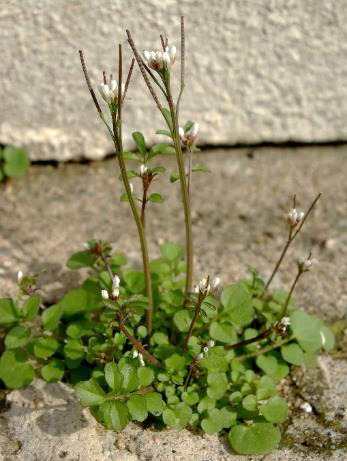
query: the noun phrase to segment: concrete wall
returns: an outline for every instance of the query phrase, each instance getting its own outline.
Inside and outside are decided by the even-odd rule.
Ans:
[[[347,139],[347,0],[46,0],[0,0],[0,143],[26,146],[33,159],[66,159],[82,157],[97,158],[112,150],[112,146],[91,102],[80,68],[78,48],[84,49],[92,80],[96,86],[100,81],[102,70],[115,72],[116,45],[121,42],[126,53],[125,61],[130,61],[131,53],[126,41],[125,28],[130,28],[140,49],[159,47],[158,33],[162,32],[170,38],[171,43],[179,44],[179,20],[181,14],[185,14],[187,30],[187,88],[182,105],[182,119],[195,119],[201,123],[200,143],[218,144],[253,143],[265,141],[283,142],[289,140],[308,141],[325,141]],[[155,140],[155,130],[164,126],[136,68],[124,119],[128,146],[131,131],[142,129],[151,141]]]

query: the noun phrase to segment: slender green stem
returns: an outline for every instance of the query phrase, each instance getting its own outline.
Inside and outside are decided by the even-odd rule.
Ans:
[[[148,362],[161,368],[163,367],[160,361],[146,350],[142,343],[138,340],[132,335],[131,334],[123,324],[121,319],[119,319],[119,324],[118,329],[119,327],[120,332],[122,332],[133,346],[139,351]]]
[[[266,284],[264,288],[263,296],[264,296],[268,289],[271,283],[281,264],[290,245],[292,241],[292,239],[291,232],[290,232],[286,243],[277,262],[273,271]]]
[[[283,307],[281,317],[282,317],[286,316],[288,308],[289,303],[293,292],[299,279],[303,272],[299,269],[295,279],[292,285],[285,302]]]
[[[236,359],[242,361],[247,359],[250,358],[259,356],[276,349],[289,342],[293,340],[295,338],[291,337],[277,343],[269,345],[268,347],[263,347],[257,351],[246,354],[236,357]]]
[[[191,192],[192,174],[192,151],[190,146],[187,147],[188,153],[188,181],[187,188],[188,186],[188,191],[189,197]]]
[[[167,97],[172,120],[172,137],[176,153],[182,196],[185,219],[186,239],[186,252],[187,272],[185,290],[186,299],[192,288],[193,270],[193,250],[192,231],[191,210],[184,165],[183,155],[179,135],[179,129],[178,120],[174,103],[172,98],[169,77],[166,82]]]
[[[188,333],[187,334],[184,340],[183,347],[183,351],[186,353],[189,340],[192,334],[195,323],[197,320],[201,311],[201,307],[205,297],[200,294],[199,295],[199,296],[195,309],[194,315],[191,322]]]
[[[230,345],[225,345],[224,348],[226,350],[230,350],[237,349],[244,346],[254,343],[266,338],[272,333],[274,326],[273,324],[272,326],[268,328],[268,329],[256,336],[256,337],[245,340],[243,340],[237,343]]]

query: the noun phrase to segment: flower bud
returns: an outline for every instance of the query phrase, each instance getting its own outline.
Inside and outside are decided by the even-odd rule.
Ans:
[[[142,164],[140,167],[140,173],[142,177],[145,173],[146,173],[148,169],[146,165]]]
[[[211,285],[211,289],[213,290],[217,289],[217,288],[219,285],[221,281],[222,280],[218,277],[215,277],[212,281]]]
[[[120,283],[120,279],[118,275],[116,274],[113,278],[112,286],[112,290],[117,289],[115,288],[119,288]]]
[[[137,358],[139,354],[137,349],[134,349],[133,352],[132,356],[134,357],[132,358]]]
[[[22,281],[23,277],[23,273],[22,271],[18,271],[17,276],[17,282],[20,283]]]
[[[101,291],[101,295],[104,300],[108,300],[109,299],[109,295],[107,290],[103,289]]]
[[[145,366],[145,362],[144,361],[143,356],[140,352],[138,355],[139,363],[140,361],[141,366]]]
[[[308,272],[312,267],[314,260],[313,260],[310,255],[307,259],[302,258],[297,261],[298,268],[300,272]]]
[[[117,287],[113,289],[112,292],[112,297],[114,298],[118,298],[119,296],[119,288]]]
[[[303,212],[298,212],[295,207],[288,213],[287,219],[288,223],[293,227],[297,226],[298,223],[301,222],[304,217],[305,213]]]

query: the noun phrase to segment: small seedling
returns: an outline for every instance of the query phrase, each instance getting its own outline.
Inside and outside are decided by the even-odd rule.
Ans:
[[[0,182],[8,178],[21,176],[25,174],[30,164],[30,161],[26,152],[24,149],[7,146],[8,147],[0,148]]]
[[[311,254],[299,261],[290,291],[270,290],[270,285],[288,250],[317,203],[320,193],[303,213],[296,209],[296,197],[288,214],[288,237],[270,278],[265,282],[255,270],[250,270],[250,278],[222,287],[220,277],[207,276],[194,285],[192,227],[190,198],[194,183],[191,172],[208,170],[205,166],[192,161],[199,128],[198,123],[190,121],[179,127],[179,107],[185,87],[185,46],[184,23],[182,17],[180,91],[175,99],[171,87],[177,48],[161,35],[161,48],[156,51],[145,51],[142,58],[129,31],[127,35],[134,57],[123,85],[122,46],[118,51],[118,79],[103,73],[99,87],[100,103],[90,81],[82,50],[80,54],[83,72],[96,109],[114,143],[124,192],[120,199],[128,202],[138,231],[143,267],[140,271],[128,266],[126,256],[113,250],[107,241],[95,240],[86,242],[84,249],[73,254],[66,263],[70,270],[89,268],[90,272],[82,285],[69,291],[54,305],[43,306],[36,278],[18,274],[19,291],[16,297],[0,299],[0,326],[2,334],[0,366],[0,379],[8,389],[17,389],[26,386],[38,375],[48,382],[64,381],[74,386],[77,397],[106,428],[120,432],[131,421],[146,422],[149,418],[174,429],[193,428],[211,434],[226,431],[231,448],[239,454],[265,454],[278,446],[281,436],[278,425],[287,419],[288,403],[279,393],[277,384],[290,373],[291,365],[307,367],[316,366],[316,353],[334,348],[334,335],[318,317],[295,307],[292,295],[301,277],[312,269],[313,261]],[[146,223],[150,207],[159,205],[165,198],[155,187],[155,178],[166,171],[160,162],[164,155],[176,155],[177,171],[170,173],[171,182],[178,180],[180,185],[186,234],[185,247],[171,241],[160,245],[160,258],[150,260],[147,246]],[[156,132],[168,140],[148,148],[144,135],[136,130],[133,134],[136,152],[123,151],[122,124],[127,121],[126,102],[135,60],[166,127]]]

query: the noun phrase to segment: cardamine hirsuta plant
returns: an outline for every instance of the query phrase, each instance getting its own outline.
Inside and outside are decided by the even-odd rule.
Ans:
[[[185,45],[184,22],[181,18],[180,87],[178,96],[171,91],[177,52],[175,46],[160,35],[160,50],[139,52],[130,31],[126,33],[134,58],[124,80],[122,48],[119,44],[117,77],[104,72],[96,93],[92,87],[82,50],[80,56],[84,76],[95,107],[114,144],[124,193],[120,199],[128,202],[137,228],[142,258],[142,270],[128,267],[126,256],[112,249],[108,241],[90,240],[82,251],[72,254],[66,265],[71,269],[90,268],[89,274],[82,285],[69,291],[55,305],[43,306],[37,283],[37,276],[18,275],[18,296],[0,300],[0,379],[8,389],[26,387],[37,375],[49,382],[64,381],[72,384],[82,405],[89,408],[96,419],[108,429],[120,432],[131,421],[179,429],[188,428],[212,434],[225,431],[233,451],[242,454],[263,454],[278,446],[281,437],[278,425],[288,417],[287,401],[279,393],[277,384],[289,374],[291,365],[307,367],[315,366],[317,352],[334,348],[334,336],[319,318],[295,307],[292,294],[301,277],[310,270],[313,263],[311,255],[299,261],[289,292],[269,288],[290,246],[297,237],[320,197],[316,196],[305,212],[297,210],[295,195],[287,220],[288,234],[281,253],[269,279],[265,281],[252,269],[249,278],[221,288],[221,279],[209,273],[199,281],[194,280],[191,208],[192,172],[206,170],[205,165],[192,163],[200,125],[195,122],[180,123],[179,110],[185,87]],[[166,170],[159,162],[167,154],[175,155],[178,169],[170,175],[171,182],[179,180],[186,236],[184,249],[178,243],[167,242],[160,245],[161,258],[151,259],[148,252],[146,230],[146,212],[149,204],[163,202],[163,196],[153,189],[154,179]],[[127,122],[126,102],[136,62],[156,108],[162,115],[165,128],[156,131],[168,140],[148,147],[141,132],[133,132],[136,152],[123,151],[122,125]]]

